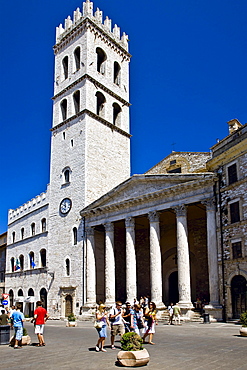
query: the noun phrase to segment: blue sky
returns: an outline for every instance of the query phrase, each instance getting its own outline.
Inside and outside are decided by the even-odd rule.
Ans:
[[[130,79],[131,125],[132,173],[143,173],[173,151],[208,151],[218,138],[222,140],[228,133],[227,121],[237,117],[242,124],[246,123],[247,81],[246,65],[247,57],[247,0],[158,0],[154,1],[112,0],[95,0],[94,11],[98,6],[103,12],[103,17],[108,16],[130,36],[130,52],[133,56],[130,68]],[[44,0],[40,1],[24,0],[1,1],[0,44],[1,50],[0,105],[1,115],[0,134],[1,140],[0,151],[1,179],[0,233],[7,231],[7,210],[16,208],[45,190],[49,179],[50,131],[52,116],[53,76],[53,63],[54,59],[52,47],[55,42],[55,28],[78,7],[82,6],[82,0]]]

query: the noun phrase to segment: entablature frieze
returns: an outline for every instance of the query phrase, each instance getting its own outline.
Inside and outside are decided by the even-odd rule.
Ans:
[[[126,200],[107,205],[97,206],[91,209],[89,208],[81,212],[81,216],[86,218],[90,224],[90,219],[99,221],[105,219],[114,218],[114,222],[118,219],[123,218],[123,214],[128,215],[130,214],[134,217],[143,214],[147,214],[152,211],[159,211],[170,208],[173,209],[178,205],[178,198],[180,203],[182,201],[181,197],[174,199],[174,194],[183,194],[184,200],[183,204],[191,204],[197,202],[202,202],[213,196],[213,187],[211,190],[205,191],[205,185],[209,185],[212,187],[213,176],[208,179],[199,180],[181,184],[155,192]],[[196,189],[204,191],[196,193],[193,200],[191,194],[185,195],[185,194]],[[159,202],[161,198],[163,202]]]

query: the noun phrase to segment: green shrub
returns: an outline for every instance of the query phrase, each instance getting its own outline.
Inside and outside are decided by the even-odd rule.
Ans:
[[[240,322],[243,327],[247,327],[247,311],[243,313],[240,315]]]
[[[124,351],[136,351],[141,350],[143,349],[142,345],[143,341],[142,339],[137,333],[133,332],[127,332],[122,336],[121,343],[121,349]]]
[[[23,328],[23,336],[27,336],[28,335],[27,330],[24,326]]]
[[[76,318],[72,312],[68,317],[68,321],[76,321]]]

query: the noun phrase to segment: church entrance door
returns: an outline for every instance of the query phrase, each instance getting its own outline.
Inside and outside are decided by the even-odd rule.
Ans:
[[[71,314],[73,313],[73,300],[71,295],[67,295],[65,299],[65,316],[67,317]]]
[[[238,319],[240,317],[241,313],[246,311],[247,309],[247,289],[246,284],[247,284],[246,280],[243,276],[239,275],[234,277],[233,278],[231,284],[232,303],[232,307],[233,317],[234,318]]]
[[[169,277],[169,303],[171,303],[171,302],[175,304],[176,303],[179,301],[178,284],[178,273],[179,272],[175,271],[171,273]]]

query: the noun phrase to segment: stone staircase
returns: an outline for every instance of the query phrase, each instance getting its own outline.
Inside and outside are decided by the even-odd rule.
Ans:
[[[196,322],[198,323],[203,322],[203,317],[202,317],[200,312],[196,311],[193,310],[191,316],[190,314],[190,318],[186,316],[181,315],[181,319],[180,317],[181,322],[185,323],[188,322]],[[165,324],[169,322],[169,313],[167,309],[161,311],[159,316],[158,314],[158,321],[163,323]]]

